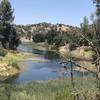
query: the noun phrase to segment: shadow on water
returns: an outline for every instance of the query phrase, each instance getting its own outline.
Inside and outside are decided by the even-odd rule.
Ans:
[[[48,59],[54,60],[55,59],[59,59],[60,57],[61,56],[54,51],[46,51],[44,55],[45,58]]]
[[[18,75],[15,75],[6,79],[4,82],[5,83],[15,84],[16,82],[17,77],[18,78],[20,74],[16,74]]]
[[[56,51],[46,50],[45,50],[32,49],[32,47],[26,46],[29,44],[27,44],[21,44],[23,45],[19,45],[18,50],[21,52],[28,53],[32,53],[40,55],[39,56],[40,58],[40,56],[45,58],[46,59],[50,59],[50,60],[54,59],[58,59],[59,58],[59,54],[56,53]]]

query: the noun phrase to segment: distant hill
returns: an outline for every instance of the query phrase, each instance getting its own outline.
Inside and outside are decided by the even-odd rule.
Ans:
[[[18,33],[19,33],[23,36],[27,35],[29,33],[36,34],[41,33],[42,34],[46,34],[51,30],[55,30],[59,32],[67,32],[71,34],[76,34],[77,35],[81,33],[79,32],[81,32],[79,27],[71,26],[72,25],[59,24],[55,24],[55,25],[50,23],[46,23],[45,22],[41,23],[28,25],[24,26],[26,25],[16,25],[16,26]]]

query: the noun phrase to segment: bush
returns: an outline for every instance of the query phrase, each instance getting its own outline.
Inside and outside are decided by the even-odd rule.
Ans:
[[[33,41],[37,43],[40,42],[45,42],[45,35],[43,34],[34,34],[33,37]]]
[[[12,62],[11,66],[16,67],[14,68],[20,69],[17,62]]]
[[[5,57],[3,56],[7,55],[8,51],[7,53],[7,50],[5,50],[2,48],[0,48],[0,56],[1,56]]]
[[[69,43],[69,49],[71,50],[75,50],[76,48],[76,44],[74,43]]]

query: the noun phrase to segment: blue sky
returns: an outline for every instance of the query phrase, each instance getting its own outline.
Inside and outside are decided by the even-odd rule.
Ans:
[[[17,24],[32,24],[42,22],[49,22],[54,24],[59,23],[67,24],[70,25],[79,26],[82,21],[84,16],[88,16],[86,17],[90,18],[90,14],[94,12],[95,11],[95,7],[92,2],[92,0],[10,0],[13,8],[14,8],[15,21],[13,21]]]

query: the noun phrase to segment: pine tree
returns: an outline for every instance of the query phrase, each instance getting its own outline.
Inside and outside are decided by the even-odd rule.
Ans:
[[[15,49],[16,49],[16,48],[18,44],[19,38],[15,29],[13,25],[14,18],[13,14],[13,10],[11,5],[9,1],[10,0],[2,0],[0,4],[0,36],[1,38],[0,39],[2,44],[4,48]]]

